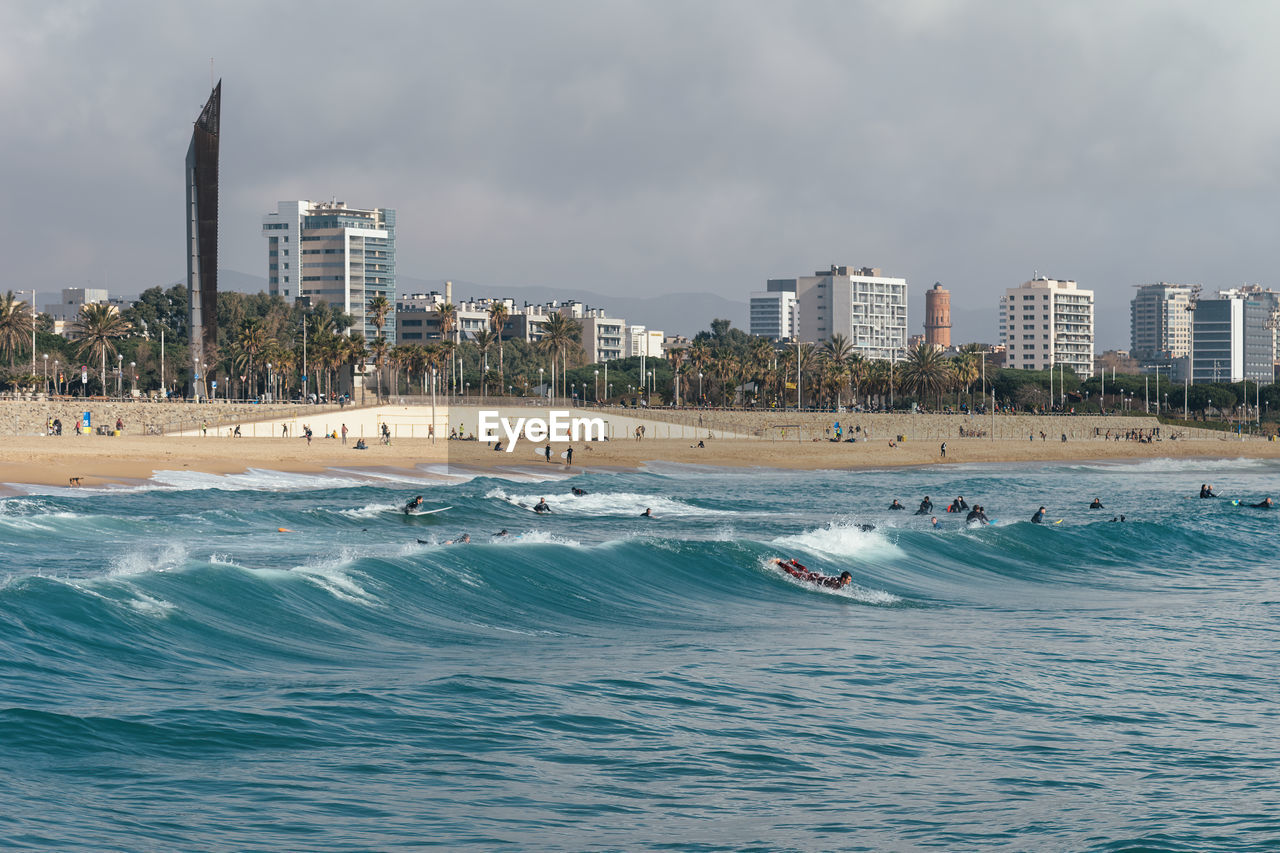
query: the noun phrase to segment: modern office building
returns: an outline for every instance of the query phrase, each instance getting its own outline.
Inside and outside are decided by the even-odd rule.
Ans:
[[[188,277],[187,281],[191,362],[193,366],[193,394],[198,398],[207,394],[200,366],[215,352],[217,336],[218,203],[219,140],[221,80],[215,87],[195,123],[185,162],[186,192]]]
[[[749,334],[768,338],[772,340],[789,340],[795,336],[797,318],[796,279],[769,279],[766,283],[766,290],[751,292],[750,300]]]
[[[1196,383],[1234,382],[1246,380],[1270,383],[1274,377],[1274,330],[1270,327],[1275,303],[1262,291],[1240,290],[1221,291],[1217,298],[1196,300],[1192,313],[1191,342],[1191,382]]]
[[[882,276],[878,268],[856,268],[832,265],[829,270],[797,278],[797,300],[798,306],[796,340],[821,344],[837,334],[844,335],[854,350],[867,358],[900,360],[904,355],[908,337],[908,295],[906,279]]]
[[[263,217],[262,233],[268,242],[268,290],[290,302],[303,300],[313,304],[324,301],[356,318],[354,328],[371,341],[379,332],[369,305],[380,294],[393,306],[386,315],[381,334],[393,345],[396,341],[396,266],[395,243],[396,211],[382,208],[366,209],[350,208],[342,201],[316,202],[303,200],[278,202],[278,210]]]
[[[1160,361],[1185,357],[1189,353],[1191,342],[1191,308],[1200,291],[1199,285],[1161,283],[1140,285],[1131,303],[1131,355],[1140,361]]]
[[[951,346],[951,327],[950,292],[939,283],[925,292],[925,342],[944,350]]]
[[[627,329],[627,341],[626,356],[643,356],[647,358],[658,358],[663,356],[663,341],[666,335],[661,331],[648,329],[642,325],[629,325]]]
[[[578,321],[581,325],[581,341],[585,357],[589,363],[598,363],[621,358],[624,351],[626,324],[624,319],[608,317],[603,309],[587,309],[584,316]]]
[[[1000,339],[1007,349],[1006,366],[1014,369],[1039,370],[1064,365],[1082,378],[1091,377],[1094,369],[1094,291],[1079,289],[1075,281],[1050,279],[1038,276],[1016,288],[1011,288],[1000,298],[999,325]]]

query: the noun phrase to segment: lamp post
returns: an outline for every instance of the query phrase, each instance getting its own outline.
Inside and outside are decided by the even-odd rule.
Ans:
[[[137,389],[136,384],[137,386],[136,362],[131,361],[131,396],[135,396]]]
[[[599,374],[600,372],[597,368],[594,372],[595,379],[594,390],[594,402],[598,404],[599,402]]]
[[[545,397],[547,396],[547,390],[543,384],[544,367],[539,367],[538,372],[539,372],[539,376],[540,396]]]
[[[266,362],[267,374],[267,382],[266,395],[273,400],[271,383],[272,381],[272,362]]]
[[[43,356],[44,372],[44,377],[45,393],[47,397],[49,394],[48,361],[48,355],[46,352]]]
[[[122,398],[122,355],[118,353],[117,378],[117,398]]]
[[[435,443],[436,409],[436,387],[437,369],[433,366],[431,369],[431,387],[432,409],[432,418],[431,427],[429,431],[433,444]]]
[[[55,392],[59,395],[61,395],[61,383],[59,379],[59,360],[55,359],[53,377],[54,383],[53,381]]]
[[[703,374],[700,370],[697,375],[698,377],[698,402],[700,406],[702,402],[702,384]]]

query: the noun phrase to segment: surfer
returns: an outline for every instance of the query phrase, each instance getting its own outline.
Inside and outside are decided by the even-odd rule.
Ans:
[[[915,514],[918,515],[927,515],[932,513],[933,505],[929,496],[925,496],[921,502],[919,508]]]
[[[540,513],[551,513],[552,511],[543,496],[538,503],[533,507],[533,511]]]
[[[887,509],[892,510],[905,510],[905,507],[895,498]]]
[[[1100,509],[1104,508],[1099,498],[1095,497],[1089,506],[1089,509]]]
[[[422,505],[423,501],[423,496],[419,495],[410,500],[404,505],[403,509],[404,515],[410,515]]]
[[[545,446],[544,451],[545,459],[548,463],[551,462],[551,456],[552,452],[550,442]]]
[[[1031,523],[1039,524],[1043,523],[1046,510],[1045,506],[1040,506],[1036,513],[1035,513],[1031,519]]]
[[[508,530],[504,528],[496,534],[492,534],[497,538],[505,537],[509,535]]]
[[[1114,517],[1109,521],[1114,522],[1124,522],[1126,517],[1122,514],[1117,517]]]
[[[470,544],[470,538],[469,534],[464,534],[460,537],[453,540],[446,540],[443,544],[447,545],[458,544]]]
[[[830,588],[837,589],[848,585],[853,578],[848,571],[843,571],[839,577],[826,576],[809,570],[794,559],[786,561],[776,558],[773,561],[777,566],[790,575],[804,581]]]
[[[931,518],[931,526],[935,529],[942,527],[937,517],[935,516]]]
[[[642,514],[641,512],[641,517],[649,518],[653,518],[651,508],[647,508]]]
[[[1249,505],[1252,508],[1272,508],[1272,500],[1269,496],[1262,501]]]
[[[957,497],[948,508],[946,512],[953,513],[958,513],[969,509],[969,506],[962,496],[957,496]]]
[[[572,487],[571,491],[573,495],[578,497],[587,495],[586,491],[580,488],[576,487]]]
[[[1217,496],[1212,490],[1212,486],[1208,484],[1202,484],[1202,486],[1199,494],[1199,498],[1216,498]]]
[[[858,530],[865,532],[870,532],[875,530],[875,525],[868,523],[859,523],[855,525]]]
[[[985,514],[983,505],[974,505],[966,517],[966,524],[972,523],[976,522],[980,524],[990,524],[989,520]]]

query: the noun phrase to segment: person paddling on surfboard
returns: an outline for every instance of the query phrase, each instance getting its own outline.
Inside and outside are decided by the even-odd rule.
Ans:
[[[423,496],[419,495],[408,501],[404,506],[403,511],[405,515],[411,515],[416,509],[420,508],[423,502]]]
[[[540,513],[551,513],[552,511],[543,496],[538,503],[533,507],[533,511]]]
[[[839,577],[832,577],[809,571],[806,567],[798,563],[794,558],[788,561],[775,558],[773,563],[790,575],[804,581],[829,588],[838,589],[848,585],[852,579],[851,574],[847,571],[842,572]]]
[[[1039,524],[1043,523],[1046,510],[1045,506],[1040,506],[1036,513],[1035,513],[1031,519],[1031,523]]]
[[[651,508],[647,508],[642,514],[641,512],[641,517],[649,518],[653,518]]]

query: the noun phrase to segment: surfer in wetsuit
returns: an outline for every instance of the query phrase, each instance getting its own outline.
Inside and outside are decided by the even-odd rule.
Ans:
[[[1215,498],[1218,496],[1213,493],[1211,485],[1203,483],[1199,494],[1199,498]]]
[[[851,574],[846,570],[838,577],[825,576],[815,572],[811,572],[805,567],[793,559],[786,561],[775,558],[773,562],[784,571],[798,579],[829,588],[838,589],[848,585],[852,579]]]
[[[552,511],[548,504],[546,502],[545,497],[542,497],[538,503],[533,507],[533,511],[540,513],[551,513]]]
[[[641,512],[641,517],[649,518],[653,518],[651,508],[647,508],[642,514]]]
[[[988,524],[989,520],[986,516],[982,505],[975,505],[966,516],[966,524],[977,522],[981,524]]]
[[[1273,508],[1272,500],[1269,496],[1262,501],[1254,504],[1248,505],[1252,508]]]
[[[576,487],[572,487],[571,491],[574,496],[583,496],[587,494],[586,490]]]
[[[932,513],[933,505],[929,496],[925,496],[921,502],[919,508],[915,514],[918,515],[927,515]]]
[[[1105,507],[1101,503],[1099,498],[1095,497],[1089,506],[1089,509],[1100,509]]]
[[[493,534],[494,536],[499,538],[501,537],[505,537],[509,535],[508,530],[504,528],[497,533]]]
[[[1033,516],[1031,519],[1031,523],[1039,524],[1043,523],[1046,510],[1045,506],[1041,506]]]
[[[887,509],[892,510],[903,510],[906,508],[895,498]]]
[[[410,515],[423,504],[423,496],[419,495],[408,501],[403,508],[404,515]]]
[[[957,496],[957,497],[948,508],[946,512],[953,513],[958,513],[969,509],[969,506],[962,496]]]

